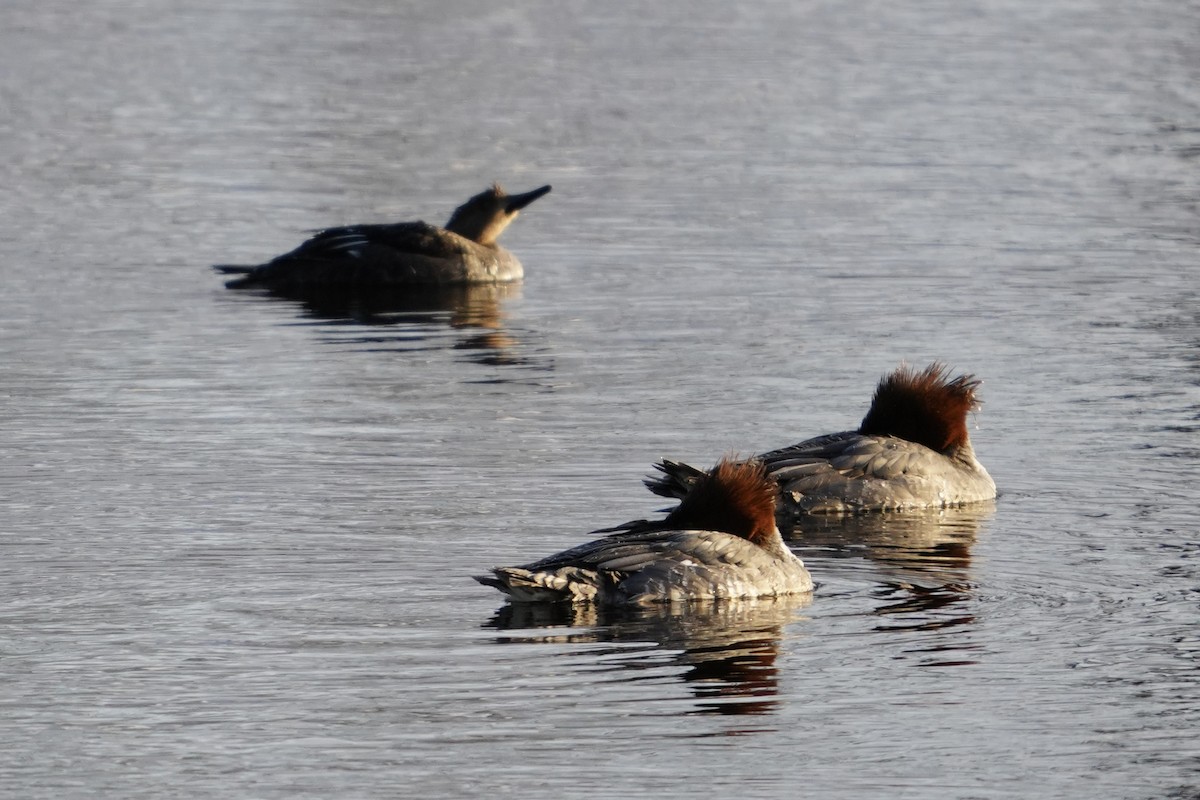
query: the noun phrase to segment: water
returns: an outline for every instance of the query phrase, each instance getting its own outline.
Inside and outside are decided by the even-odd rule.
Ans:
[[[0,787],[12,798],[599,796],[1189,798],[1200,796],[1197,477],[1200,76],[1194,3],[1093,1],[948,3],[387,3],[103,1],[86,5],[10,0],[0,30],[0,253],[2,656]],[[898,364],[937,359],[985,379],[972,439],[1003,493],[993,506],[927,515],[821,523],[791,540],[821,585],[811,601],[685,615],[515,615],[470,574],[558,551],[591,531],[662,507],[638,482],[660,455],[708,464],[724,452],[754,453],[857,423],[878,377]],[[441,223],[456,205],[497,178],[513,191],[555,185],[504,236],[528,269],[525,283],[408,309],[343,312],[225,291],[208,264],[265,260],[324,224],[419,218]]]

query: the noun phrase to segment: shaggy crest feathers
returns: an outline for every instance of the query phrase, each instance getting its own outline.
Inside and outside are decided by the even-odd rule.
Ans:
[[[757,461],[739,462],[727,458],[722,460],[710,471],[702,475],[680,503],[661,523],[662,529],[722,531],[761,545],[768,541],[775,533],[775,499],[778,489],[777,484],[769,476],[764,466]]]
[[[920,371],[904,365],[881,380],[873,397],[872,404],[857,432],[864,435],[890,435],[921,444],[945,455],[969,443],[969,437],[966,422],[967,414],[980,406],[975,392],[981,382],[969,373],[950,379],[947,365],[937,362]]]

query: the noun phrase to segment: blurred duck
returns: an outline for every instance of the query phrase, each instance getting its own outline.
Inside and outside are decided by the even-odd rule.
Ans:
[[[851,513],[956,506],[995,498],[995,482],[976,458],[967,430],[967,415],[980,406],[975,394],[980,382],[971,375],[949,376],[947,366],[936,362],[920,372],[905,365],[881,379],[868,412],[857,430],[823,435],[756,457],[779,487],[781,511],[798,514]],[[688,464],[665,460],[654,466],[663,474],[646,479],[646,485],[655,495],[684,498],[704,473]]]
[[[297,248],[258,266],[216,265],[218,271],[241,276],[226,283],[227,288],[264,288],[283,294],[309,295],[326,290],[349,290],[475,283],[499,283],[522,279],[524,270],[516,257],[496,243],[499,236],[517,216],[519,211],[552,190],[549,185],[522,194],[508,195],[497,183],[457,208],[443,229],[421,221],[336,227],[320,231]]]
[[[503,591],[512,602],[592,602],[604,605],[645,605],[662,602],[729,600],[802,594],[813,591],[813,582],[802,561],[787,548],[776,526],[774,510],[776,486],[759,463],[725,461],[700,476],[677,508],[661,521],[638,521],[601,532],[614,534],[520,567],[501,567],[475,580]]]

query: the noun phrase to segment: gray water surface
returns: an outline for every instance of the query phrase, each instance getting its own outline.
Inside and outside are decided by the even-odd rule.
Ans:
[[[1172,0],[932,3],[237,2],[9,0],[0,27],[0,399],[0,736],[0,791],[21,798],[564,797],[1200,798],[1200,532],[1196,520],[1200,413],[1200,49],[1200,7]],[[1002,491],[996,503],[957,511],[816,523],[790,539],[820,584],[811,600],[645,615],[511,610],[470,575],[548,554],[664,505],[638,482],[659,456],[709,464],[726,452],[749,454],[858,424],[877,379],[898,364],[938,360],[985,379],[971,437]],[[336,310],[225,290],[207,265],[266,260],[324,225],[422,218],[436,223],[494,179],[514,191],[554,184],[504,236],[526,266],[526,282],[409,308]]]

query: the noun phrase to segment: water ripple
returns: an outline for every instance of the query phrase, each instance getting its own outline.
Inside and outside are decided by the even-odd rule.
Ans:
[[[671,681],[684,681],[695,700],[695,707],[687,713],[734,715],[760,715],[775,712],[779,703],[777,660],[782,640],[796,634],[785,632],[811,600],[806,596],[719,603],[668,604],[641,609],[610,609],[568,604],[512,604],[504,607],[484,626],[509,632],[495,641],[499,644],[558,644],[607,643],[624,645],[595,661],[596,670],[616,673],[621,681],[645,680],[648,669],[657,677],[666,666]],[[648,643],[649,647],[627,647]]]

